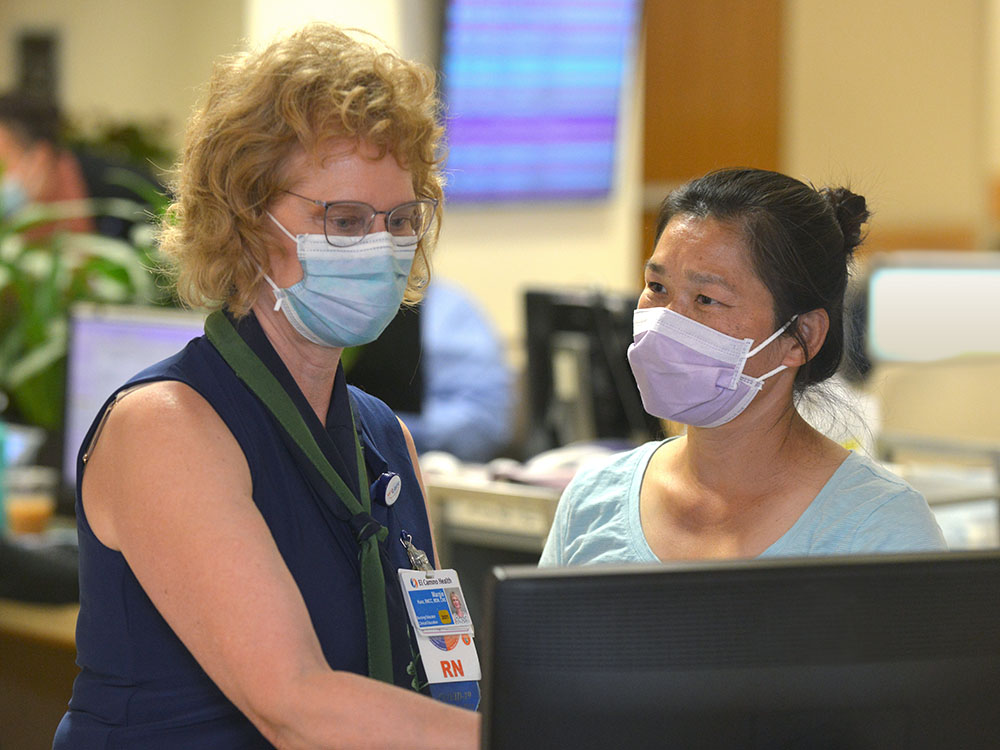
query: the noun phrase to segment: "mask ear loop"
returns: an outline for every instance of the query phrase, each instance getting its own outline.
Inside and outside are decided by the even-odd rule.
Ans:
[[[752,357],[776,339],[797,319],[798,315],[796,314],[790,319],[785,324],[757,346],[747,353],[746,358]]]
[[[764,374],[756,378],[761,381],[765,381],[774,375],[788,368],[786,365],[779,365],[779,366]]]
[[[284,300],[283,290],[277,286],[275,282],[265,273],[263,277],[271,287],[276,301],[273,310],[276,312],[281,310],[283,300]]]
[[[748,358],[759,352],[778,337],[797,319],[798,315],[796,313],[789,321],[750,352],[748,353],[747,358]],[[788,368],[786,365],[779,365],[779,366],[760,376],[756,379],[763,381]]]
[[[267,212],[266,212],[268,216],[280,230],[294,242],[297,242],[297,238],[294,234],[293,236],[268,210]]]
[[[273,310],[276,312],[281,310],[282,305],[284,298],[283,290],[272,280],[268,274],[264,273],[263,277],[272,288],[276,301]],[[293,241],[297,243],[297,238],[293,235],[268,211],[266,211],[267,215],[281,231]],[[259,267],[262,272],[263,269]]]

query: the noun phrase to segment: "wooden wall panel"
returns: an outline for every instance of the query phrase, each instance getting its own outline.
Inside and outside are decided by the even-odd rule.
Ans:
[[[876,219],[861,248],[862,254],[880,251],[905,250],[970,250],[979,248],[979,239],[976,231],[972,226],[957,225],[928,225],[912,224],[904,226],[900,225],[880,225]]]
[[[781,0],[647,0],[644,7],[646,63],[644,172],[646,183],[677,183],[718,167],[739,165],[776,169],[779,164],[781,41]]]
[[[642,243],[638,253],[637,274],[641,281],[641,269],[652,248],[652,233],[657,205],[673,186],[724,165],[780,169],[781,0],[647,0],[644,6],[645,70],[643,167],[645,190]]]

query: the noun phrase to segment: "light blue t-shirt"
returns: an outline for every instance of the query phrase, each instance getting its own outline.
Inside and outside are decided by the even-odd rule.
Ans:
[[[763,557],[876,553],[947,550],[946,542],[924,497],[906,482],[860,454],[852,451],[792,527],[759,556]],[[539,565],[574,565],[594,563],[658,562],[642,531],[639,507],[640,487],[650,459],[663,442],[654,441],[581,470],[562,494]]]

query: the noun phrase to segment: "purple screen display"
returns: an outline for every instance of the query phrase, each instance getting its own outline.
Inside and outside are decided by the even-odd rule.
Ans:
[[[640,2],[631,0],[452,0],[447,9],[441,70],[447,134],[446,189],[449,200],[462,202],[594,198],[605,197],[612,189],[621,94],[626,72],[632,67]]]

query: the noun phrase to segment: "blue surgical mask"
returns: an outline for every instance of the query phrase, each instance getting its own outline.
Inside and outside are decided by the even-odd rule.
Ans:
[[[6,218],[17,213],[25,207],[29,202],[29,197],[24,187],[19,180],[8,175],[3,177],[0,181],[0,217]]]
[[[330,246],[323,234],[301,234],[295,237],[272,216],[268,214],[278,227],[295,241],[304,276],[298,283],[285,289],[279,288],[270,277],[264,275],[276,298],[275,310],[281,310],[298,333],[311,342],[330,347],[348,347],[361,345],[375,340],[394,318],[403,299],[416,247],[399,247],[388,232],[372,233],[356,244],[343,248]]]

